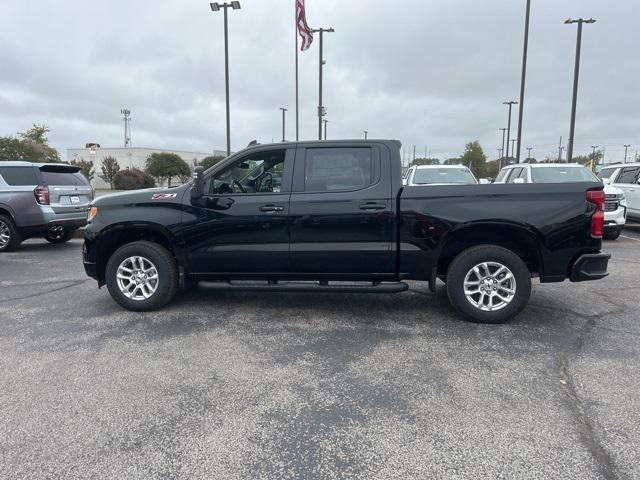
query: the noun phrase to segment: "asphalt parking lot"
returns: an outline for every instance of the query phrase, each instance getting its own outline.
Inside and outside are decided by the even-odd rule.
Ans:
[[[605,249],[613,253],[609,278],[598,282],[535,285],[530,305],[514,322],[496,327],[466,323],[453,315],[442,286],[434,295],[421,283],[398,295],[227,293],[200,291],[185,294],[163,311],[143,314],[124,311],[82,271],[80,239],[57,247],[40,240],[27,241],[20,250],[0,257],[0,478],[354,478],[489,478],[592,479],[640,478],[640,301],[640,228],[633,228],[616,242],[605,242]]]

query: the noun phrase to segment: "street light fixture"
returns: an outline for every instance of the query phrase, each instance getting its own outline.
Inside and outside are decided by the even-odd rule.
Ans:
[[[240,8],[240,1],[233,1],[229,3],[222,3],[214,2],[210,3],[211,12],[217,12],[223,9],[224,11],[224,26],[225,58],[225,82],[226,104],[226,124],[227,146],[227,156],[229,156],[231,152],[230,127],[230,112],[229,89],[229,73],[228,50],[228,18],[227,13],[228,9],[239,10]]]
[[[281,112],[282,110],[282,142],[284,142],[286,141],[285,130],[285,115],[288,110],[287,108],[281,107],[280,108]]]
[[[504,104],[502,105],[508,105],[508,124],[507,129],[506,150],[506,157],[509,158],[509,149],[511,117],[512,106],[518,104],[518,102],[514,101],[506,101],[502,103]],[[511,153],[513,154],[513,150]]]
[[[317,29],[311,29],[311,33],[319,33],[319,92],[318,115],[318,140],[322,140],[322,136],[323,116],[326,115],[326,110],[323,104],[323,66],[325,62],[323,58],[323,33],[332,33],[336,31],[332,28],[319,28]]]
[[[575,127],[575,123],[577,99],[579,72],[581,47],[582,33],[583,24],[591,24],[597,21],[592,18],[586,20],[581,18],[577,19],[573,19],[569,18],[563,23],[568,24],[578,23],[575,60],[574,74],[573,93],[572,104],[570,130],[570,134],[568,143],[567,158],[567,163],[571,162],[573,154]]]

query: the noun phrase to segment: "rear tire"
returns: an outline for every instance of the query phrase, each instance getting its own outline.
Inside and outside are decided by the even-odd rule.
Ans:
[[[75,230],[65,230],[61,233],[55,234],[47,234],[44,238],[49,242],[53,244],[59,244],[64,243],[70,240],[73,236]]]
[[[176,260],[169,251],[160,245],[152,242],[144,241],[138,241],[121,246],[110,258],[107,264],[105,273],[108,290],[114,300],[120,305],[126,309],[134,311],[148,311],[161,308],[173,299],[178,287],[178,274]]]
[[[6,252],[14,250],[20,245],[22,238],[15,225],[12,218],[6,215],[0,215],[0,252]]]
[[[618,239],[622,232],[622,229],[614,229],[612,230],[604,231],[603,235],[603,239],[608,240],[614,240]]]
[[[513,318],[523,310],[529,300],[531,289],[531,275],[526,265],[520,257],[508,249],[493,245],[480,245],[461,252],[450,264],[446,277],[447,295],[454,309],[466,319],[478,323],[503,323]]]

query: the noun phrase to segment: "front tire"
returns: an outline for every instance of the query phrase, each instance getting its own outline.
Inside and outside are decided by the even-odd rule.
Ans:
[[[11,217],[4,215],[0,215],[0,252],[6,252],[14,250],[20,245],[22,239]]]
[[[603,236],[604,240],[614,240],[618,239],[622,232],[622,229],[616,229],[608,230],[604,231]]]
[[[531,289],[531,275],[526,265],[520,257],[508,249],[493,245],[481,245],[464,250],[452,261],[447,272],[446,281],[448,298],[456,311],[468,320],[479,323],[503,323],[513,318],[523,310],[529,300]]]
[[[138,241],[121,246],[110,258],[107,264],[105,273],[108,290],[114,300],[120,305],[126,309],[134,311],[148,311],[161,308],[174,298],[178,287],[178,273],[175,259],[169,251],[160,245],[146,241]]]

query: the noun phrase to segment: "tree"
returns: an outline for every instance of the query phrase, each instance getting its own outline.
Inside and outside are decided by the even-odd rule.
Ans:
[[[199,165],[203,167],[206,170],[210,168],[212,166],[223,160],[226,157],[222,156],[212,155],[214,156],[209,156],[205,157],[200,161]]]
[[[411,165],[417,165],[415,166],[422,165],[436,165],[440,164],[440,160],[436,158],[415,158],[411,163]]]
[[[461,159],[460,157],[456,157],[454,158],[449,158],[444,161],[444,164],[447,165],[457,165],[461,164]]]
[[[191,171],[187,163],[177,154],[165,152],[153,153],[147,158],[146,165],[146,172],[160,182],[166,179],[169,187],[171,186],[171,181],[173,177],[189,176]]]
[[[49,163],[50,162],[57,163],[61,161],[57,150],[48,144],[48,139],[46,135],[50,130],[47,126],[34,124],[27,132],[18,133],[18,137],[0,137],[0,161],[25,161]]]
[[[93,168],[93,161],[84,160],[82,157],[78,157],[70,162],[70,164],[78,167],[81,169],[81,173],[90,181],[94,179],[95,171]]]
[[[484,177],[486,175],[487,165],[486,166],[487,161],[486,157],[479,142],[477,140],[466,144],[463,154],[460,158],[461,163],[469,168],[474,174],[478,178]]]
[[[132,168],[128,169],[122,170],[115,174],[113,180],[112,180],[114,188],[118,190],[131,190],[155,187],[155,180],[148,174],[138,169]]]
[[[109,183],[111,189],[114,189],[113,182],[114,178],[119,171],[120,171],[120,167],[118,163],[116,158],[112,156],[107,156],[102,160],[101,171],[103,173],[98,176],[105,182]]]

